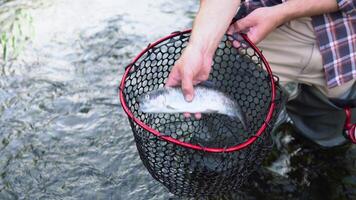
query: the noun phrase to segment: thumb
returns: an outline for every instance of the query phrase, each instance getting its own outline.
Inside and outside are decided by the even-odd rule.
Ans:
[[[169,75],[167,80],[165,86],[170,87],[178,85],[180,85],[181,80],[179,72],[178,67],[174,66],[172,69],[172,70]]]
[[[266,33],[265,33],[264,29],[259,26],[257,26],[252,28],[248,31],[247,35],[249,39],[250,39],[252,43],[257,44],[268,34]]]
[[[246,32],[250,29],[249,28],[253,26],[252,21],[249,16],[249,15],[239,20],[235,23],[235,27],[237,32]]]
[[[185,100],[189,102],[193,100],[194,96],[193,80],[193,76],[191,74],[187,74],[183,77],[182,82],[182,89],[185,99]]]
[[[259,42],[259,37],[256,33],[255,31],[251,30],[250,30],[247,34],[248,37],[253,44],[258,44]]]

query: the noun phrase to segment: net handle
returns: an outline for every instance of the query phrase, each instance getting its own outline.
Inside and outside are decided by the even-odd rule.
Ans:
[[[190,33],[191,29],[180,32],[175,32],[167,36],[160,39],[153,43],[148,45],[142,52],[140,52],[126,68],[119,87],[119,96],[121,104],[127,116],[142,128],[147,131],[148,131],[161,139],[174,144],[191,149],[208,152],[215,153],[232,152],[237,151],[243,149],[247,147],[256,141],[263,133],[268,126],[272,118],[275,108],[276,85],[272,71],[267,61],[260,50],[250,41],[246,34],[240,34],[244,39],[254,50],[261,59],[269,76],[271,88],[271,99],[270,104],[267,115],[262,125],[255,135],[252,136],[244,142],[228,148],[214,148],[204,147],[197,145],[180,141],[169,136],[165,136],[158,131],[145,124],[133,115],[126,103],[123,92],[124,90],[126,78],[127,78],[129,73],[132,69],[134,63],[143,55],[147,52],[153,47],[165,40],[184,34]]]

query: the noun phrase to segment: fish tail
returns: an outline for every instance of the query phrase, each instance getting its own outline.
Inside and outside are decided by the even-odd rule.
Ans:
[[[248,127],[245,113],[242,110],[238,105],[237,108],[233,109],[231,113],[231,111],[227,113],[228,116],[234,119],[238,118],[238,119],[242,125],[244,130],[247,131],[248,129]]]
[[[239,119],[245,131],[249,130],[248,129],[248,127],[245,113],[240,109],[242,108],[238,108],[236,112],[237,112],[237,116]]]

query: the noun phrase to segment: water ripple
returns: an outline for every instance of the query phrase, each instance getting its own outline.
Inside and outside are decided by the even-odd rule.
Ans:
[[[192,19],[198,7],[198,2],[193,0],[172,2],[163,0],[152,1],[134,0],[86,0],[30,1],[16,0],[4,1],[0,0],[0,22],[4,12],[8,17],[16,8],[30,8],[36,35],[16,60],[6,63],[1,62],[0,73],[0,199],[138,199],[177,199],[151,177],[140,161],[128,121],[120,106],[116,91],[125,67],[138,52],[150,42],[174,31],[191,27]],[[324,187],[329,188],[335,198],[343,199],[355,197],[356,174],[355,148],[350,148],[340,153],[323,157],[324,153],[291,140],[287,143],[276,147],[270,158],[265,161],[271,170],[263,169],[252,176],[250,184],[241,194],[245,194],[245,199],[260,199],[268,193],[272,199],[285,199],[286,195],[292,199],[300,199],[304,194],[319,195],[317,185],[323,182],[329,182]],[[273,173],[273,166],[287,167],[283,177]],[[277,162],[286,157],[289,163],[287,166]],[[321,178],[325,174],[330,178],[326,181]],[[280,141],[284,138],[280,136],[274,140]],[[283,131],[279,134],[294,135]],[[335,173],[331,172],[328,167],[335,169]],[[341,159],[345,156],[350,159]]]

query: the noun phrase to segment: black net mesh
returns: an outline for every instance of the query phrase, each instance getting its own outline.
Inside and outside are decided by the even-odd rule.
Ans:
[[[179,58],[189,39],[190,33],[183,33],[167,39],[152,47],[133,64],[130,71],[123,81],[124,86],[122,92],[128,108],[135,118],[164,135],[169,136],[180,141],[204,147],[217,148],[226,148],[235,146],[253,137],[263,124],[269,109],[271,101],[271,86],[269,74],[265,72],[263,64],[257,54],[241,36],[225,36],[217,49],[213,62],[213,68],[209,78],[216,88],[223,92],[239,104],[247,118],[248,130],[244,130],[240,122],[224,115],[214,114],[206,114],[199,120],[192,118],[186,118],[181,114],[147,114],[139,111],[138,98],[148,92],[163,87],[171,69],[175,62]],[[259,166],[267,152],[271,149],[272,141],[269,134],[276,119],[277,113],[280,107],[281,92],[277,90],[276,103],[277,107],[272,120],[264,133],[252,144],[242,150],[231,152],[214,153],[186,148],[167,141],[149,132],[137,124],[130,118],[130,122],[140,156],[144,164],[152,176],[168,188],[170,192],[180,196],[199,197],[220,196],[234,191],[243,183],[251,172]],[[239,47],[235,48],[232,44],[239,40]]]

